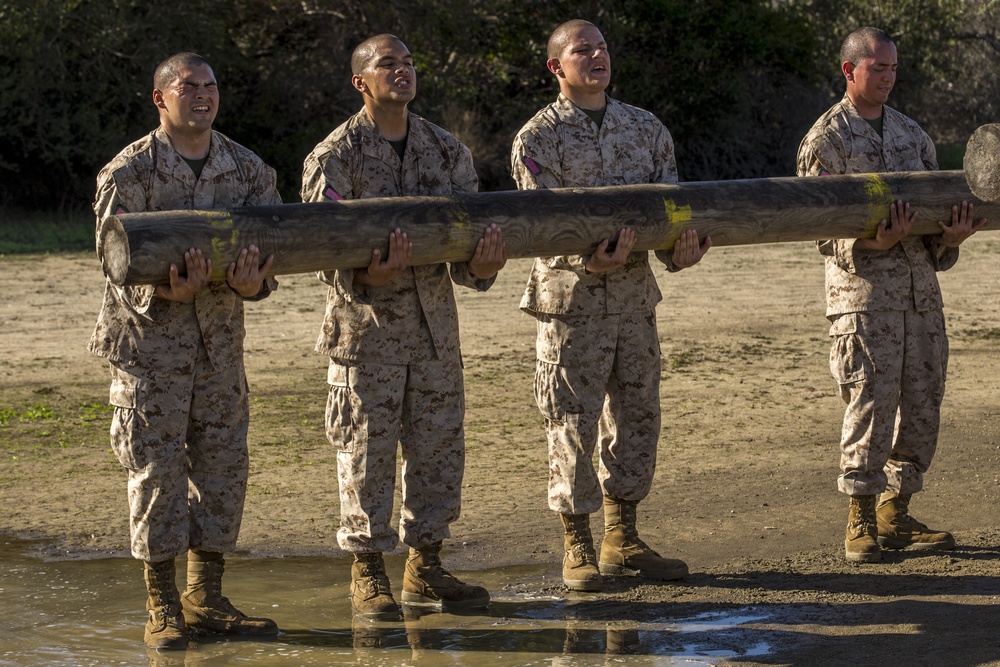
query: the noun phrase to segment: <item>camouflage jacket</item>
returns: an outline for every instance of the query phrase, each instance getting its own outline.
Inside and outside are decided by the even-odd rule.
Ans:
[[[210,283],[187,302],[171,302],[155,296],[153,285],[120,287],[107,283],[102,308],[88,350],[121,365],[183,373],[191,371],[200,343],[204,345],[215,369],[242,364],[244,334],[243,299],[223,281]],[[120,211],[131,212],[190,209],[203,210],[227,210],[236,206],[280,204],[275,172],[251,151],[213,130],[208,158],[199,179],[172,146],[168,136],[160,128],[128,146],[99,172],[94,206],[99,233],[101,220]],[[269,279],[257,299],[266,296],[277,284]]]
[[[601,128],[561,93],[557,101],[545,107],[523,126],[514,140],[511,157],[512,173],[519,189],[588,187],[678,182],[672,137],[665,126],[651,113],[609,98]],[[535,260],[520,306],[525,312],[573,315],[637,312],[653,309],[662,297],[648,261],[648,251],[630,253],[625,266],[605,273],[592,274],[585,270],[586,256],[560,256],[539,258]],[[675,271],[669,253],[657,251],[657,257]]]
[[[382,287],[353,286],[355,270],[339,270],[319,273],[320,279],[330,285],[324,322],[316,347],[316,351],[343,360],[364,360],[379,363],[401,363],[459,353],[459,324],[452,283],[480,290],[488,289],[494,280],[477,280],[464,262],[412,266]],[[322,140],[304,161],[301,197],[304,202],[330,201],[333,206],[337,200],[400,196],[434,196],[477,191],[478,182],[470,151],[448,132],[413,113],[409,113],[407,142],[402,161],[391,145],[382,136],[364,108]]]
[[[905,238],[886,251],[854,249],[855,239],[822,240],[817,245],[826,262],[827,316],[831,318],[844,313],[909,309],[911,305],[920,311],[941,308],[943,300],[935,271],[949,269],[958,259],[958,249],[939,246],[938,236],[914,236]],[[883,134],[882,138],[860,115],[847,95],[818,119],[799,146],[797,170],[798,176],[807,176],[937,170],[935,149],[929,136],[912,120],[888,106],[883,106]]]

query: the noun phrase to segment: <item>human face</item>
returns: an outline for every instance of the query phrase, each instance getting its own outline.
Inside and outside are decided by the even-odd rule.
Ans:
[[[197,134],[210,131],[217,114],[219,103],[219,95],[217,83],[211,67],[205,64],[182,68],[173,82],[162,90],[154,90],[153,94],[154,102],[160,110],[161,121],[168,133],[175,132],[181,134]]]
[[[391,105],[406,104],[414,98],[416,91],[416,72],[411,54],[404,44],[394,39],[377,45],[365,69],[351,79],[356,88],[364,94],[370,95],[375,105]]]
[[[843,68],[847,81],[847,93],[863,117],[874,119],[881,116],[882,109],[895,82],[897,66],[897,55],[894,43],[876,42],[873,57],[865,58],[855,65],[844,63]]]
[[[550,59],[547,64],[549,68],[559,79],[560,87],[582,95],[601,95],[610,83],[611,69],[611,60],[606,43],[600,31],[595,26],[584,26],[573,31],[563,47],[558,58]]]

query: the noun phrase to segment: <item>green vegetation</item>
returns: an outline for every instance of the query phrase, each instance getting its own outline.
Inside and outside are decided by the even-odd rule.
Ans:
[[[557,23],[576,16],[596,21],[611,44],[614,72],[611,95],[655,112],[672,131],[683,181],[791,175],[798,141],[818,115],[844,92],[836,55],[845,33],[862,25],[879,25],[894,35],[899,49],[899,79],[890,103],[918,120],[939,145],[943,168],[960,166],[962,146],[975,128],[1000,116],[1000,78],[993,75],[1000,44],[1000,4],[992,0],[842,0],[624,0],[615,3],[557,0],[541,3],[501,0],[365,3],[355,0],[207,0],[197,3],[139,0],[84,2],[77,0],[0,0],[0,207],[84,212],[92,198],[96,173],[121,147],[153,129],[157,119],[150,97],[152,71],[159,59],[181,50],[196,50],[212,62],[223,93],[217,128],[251,148],[277,169],[283,199],[297,202],[302,159],[315,144],[360,107],[360,99],[349,83],[349,51],[363,38],[382,31],[400,35],[415,54],[421,85],[413,110],[450,129],[472,148],[484,190],[510,189],[509,146],[516,131],[537,109],[554,99],[555,85],[544,64],[546,36]],[[89,234],[71,225],[28,224],[32,237],[40,233],[47,241],[28,239],[10,212],[0,208],[0,253],[93,247]]]
[[[33,254],[53,252],[69,252],[90,251],[94,250],[94,218],[90,212],[71,214],[59,212],[29,211],[18,209],[0,209],[0,256],[10,254]]]

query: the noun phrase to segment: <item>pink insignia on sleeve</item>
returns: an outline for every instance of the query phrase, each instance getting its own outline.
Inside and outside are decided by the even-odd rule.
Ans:
[[[343,200],[343,197],[338,194],[333,188],[327,185],[323,192],[324,195],[329,199],[336,201]]]
[[[115,215],[119,215],[128,213],[128,211],[121,205],[120,205],[116,208]]]
[[[523,162],[528,169],[533,175],[537,175],[541,173],[540,167],[536,164],[532,158],[528,156],[523,156]]]
[[[829,176],[831,175],[830,172],[829,172],[825,170],[820,170],[819,175],[820,176]]]

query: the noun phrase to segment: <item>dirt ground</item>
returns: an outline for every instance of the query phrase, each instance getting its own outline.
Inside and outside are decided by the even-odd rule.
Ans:
[[[657,308],[663,357],[662,403],[664,416],[654,489],[638,509],[641,534],[663,554],[686,559],[693,574],[679,584],[630,586],[618,581],[587,603],[590,617],[612,619],[749,607],[769,615],[745,630],[766,634],[773,647],[766,664],[1000,664],[1000,466],[1000,294],[1000,236],[986,231],[965,244],[958,267],[941,275],[951,335],[951,363],[938,456],[911,508],[924,522],[953,530],[960,547],[948,554],[890,553],[882,565],[849,566],[841,557],[847,501],[835,488],[842,404],[828,369],[827,323],[823,316],[822,261],[811,243],[713,249],[699,267],[678,274],[658,274],[665,301]],[[0,533],[42,539],[41,556],[52,558],[127,556],[125,477],[108,446],[107,369],[84,349],[100,305],[103,278],[92,254],[0,258],[0,509]],[[546,505],[546,452],[542,421],[532,398],[534,322],[516,309],[531,262],[512,261],[488,294],[458,291],[466,378],[468,459],[461,517],[445,550],[446,563],[461,570],[560,561],[560,523]],[[311,275],[283,276],[277,294],[247,308],[247,362],[252,402],[250,487],[239,548],[246,554],[263,557],[340,554],[335,541],[338,511],[335,456],[324,435],[325,360],[311,351],[323,314],[325,288]]]

